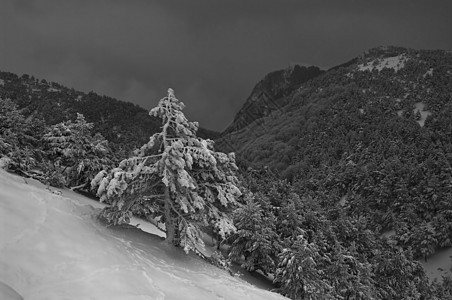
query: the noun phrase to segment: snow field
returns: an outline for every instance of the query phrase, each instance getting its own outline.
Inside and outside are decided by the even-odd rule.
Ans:
[[[194,255],[187,255],[181,250],[166,245],[161,237],[133,228],[107,227],[94,217],[101,207],[99,203],[94,208],[90,200],[66,190],[60,195],[53,194],[41,184],[33,180],[16,177],[0,169],[0,281],[15,290],[25,299],[124,299],[128,300],[143,299],[286,299],[281,295],[260,289],[206,263]]]

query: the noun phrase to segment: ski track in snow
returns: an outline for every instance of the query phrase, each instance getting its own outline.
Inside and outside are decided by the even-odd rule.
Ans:
[[[94,217],[101,206],[85,198],[70,191],[64,190],[62,196],[53,194],[41,184],[33,180],[14,176],[0,169],[0,281],[11,287],[27,300],[38,299],[112,299],[138,300],[148,299],[287,299],[280,295],[260,289],[204,262],[193,255],[187,255],[182,251],[166,245],[161,238],[134,228],[107,227]],[[3,291],[0,284],[0,298]]]

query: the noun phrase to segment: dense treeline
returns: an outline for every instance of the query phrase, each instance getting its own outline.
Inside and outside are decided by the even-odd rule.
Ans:
[[[99,171],[110,168],[117,159],[110,147],[108,142],[101,134],[93,132],[94,123],[88,123],[82,114],[77,114],[75,121],[68,120],[48,127],[43,120],[33,115],[26,118],[22,115],[14,102],[0,98],[0,167],[17,173],[21,175],[34,177],[46,184],[58,187],[88,188],[91,181]]]
[[[99,95],[93,92],[85,93],[65,87],[57,83],[40,80],[25,74],[20,77],[12,73],[0,71],[0,98],[12,100],[25,118],[38,117],[48,125],[54,125],[69,120],[75,120],[77,113],[83,114],[87,121],[93,123],[93,131],[98,132],[108,140],[112,149],[118,157],[124,158],[131,154],[132,150],[146,142],[151,135],[160,130],[158,119],[149,116],[148,111],[136,105],[109,97]],[[217,137],[218,133],[204,129],[200,129],[200,136],[213,139]]]
[[[293,167],[294,181],[303,186],[304,193],[319,195],[322,202],[332,204],[343,201],[345,210],[351,215],[360,215],[370,219],[370,228],[378,232],[390,229],[396,229],[396,238],[405,248],[412,247],[416,257],[428,257],[438,247],[451,246],[452,235],[450,213],[452,206],[450,200],[452,195],[451,180],[451,139],[437,131],[430,131],[430,125],[436,122],[428,118],[425,127],[420,127],[412,117],[408,119],[387,117],[388,113],[378,104],[364,106],[364,114],[360,112],[334,115],[334,109],[322,113],[323,122],[319,122],[313,131],[303,136],[298,154],[298,163]],[[342,101],[338,100],[337,106],[343,107],[351,97],[345,97]],[[440,122],[451,123],[451,116],[442,115],[449,120],[436,119]],[[427,244],[424,239],[430,239]]]
[[[418,51],[400,48],[378,48],[370,51],[351,64],[330,70],[325,74],[315,78],[305,87],[299,89],[291,95],[291,103],[242,131],[226,135],[219,140],[219,149],[236,150],[240,159],[252,166],[267,166],[298,186],[301,194],[316,198],[323,206],[335,205],[340,202],[346,215],[360,216],[367,219],[367,228],[377,232],[395,230],[394,240],[405,249],[412,248],[414,257],[426,258],[438,248],[452,246],[452,187],[451,183],[452,177],[452,55],[445,51]],[[380,67],[392,60],[394,64],[384,68]]]
[[[25,74],[20,77],[12,73],[0,72],[0,78],[3,82],[0,86],[0,97],[4,99],[10,99],[17,104],[18,108],[25,117],[36,116],[44,120],[47,125],[54,125],[69,120],[74,120],[77,113],[83,114],[88,121],[94,124],[93,130],[100,133],[110,142],[110,146],[122,157],[127,156],[132,149],[145,142],[151,134],[158,130],[158,123],[147,115],[147,111],[135,105],[91,92],[87,94],[67,88],[56,83],[43,80],[38,80]]]
[[[420,264],[413,259],[413,251],[404,250],[391,240],[370,229],[368,217],[356,214],[347,214],[341,203],[325,204],[316,196],[308,195],[300,184],[291,184],[285,180],[281,180],[267,168],[257,170],[249,168],[244,174],[243,182],[250,193],[244,206],[237,209],[233,214],[237,231],[230,239],[232,241],[229,256],[233,260],[241,262],[242,266],[249,270],[259,270],[266,274],[273,274],[276,290],[292,299],[447,299],[451,296],[452,288],[449,278],[442,283],[429,283]]]

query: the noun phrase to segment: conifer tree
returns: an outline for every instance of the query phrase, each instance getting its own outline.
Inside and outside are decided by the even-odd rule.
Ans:
[[[275,218],[270,212],[267,216],[263,208],[253,199],[254,195],[250,197],[246,204],[234,211],[234,219],[237,231],[232,237],[233,242],[230,249],[229,256],[232,260],[239,261],[244,257],[242,267],[250,271],[261,270],[266,274],[270,273],[274,273],[276,265],[277,253],[281,251],[279,243],[279,238],[275,230]]]
[[[23,126],[25,123],[24,117],[21,115],[16,106],[12,101],[8,99],[4,99],[0,98],[0,156],[12,156],[14,149],[15,151],[19,144],[19,135]]]
[[[213,151],[213,141],[201,139],[196,136],[198,124],[187,120],[182,111],[185,105],[175,97],[173,90],[169,88],[167,96],[160,100],[159,105],[150,111],[150,115],[161,119],[163,125],[161,131],[151,136],[149,142],[136,151],[136,156],[123,160],[118,167],[108,172],[104,171],[99,173],[92,182],[92,187],[98,187],[97,193],[101,201],[109,203],[110,207],[103,211],[103,215],[107,220],[116,224],[129,221],[132,211],[155,218],[165,223],[166,241],[177,246],[183,246],[185,251],[196,250],[197,245],[203,246],[200,236],[200,226],[211,226],[224,238],[226,234],[234,232],[235,228],[225,211],[236,204],[236,199],[241,195],[235,173],[237,169],[234,153],[226,154]]]
[[[11,99],[2,99],[0,96],[0,167],[7,168],[11,168],[17,171],[27,171],[37,164],[36,157],[39,150],[38,140],[43,129],[43,122],[37,118],[30,118],[26,119],[21,113],[16,104]]]
[[[335,299],[331,295],[331,287],[327,282],[322,280],[325,275],[323,270],[318,265],[322,258],[315,243],[309,243],[302,233],[297,238],[291,248],[284,249],[279,255],[279,263],[276,270],[274,282],[280,284],[280,290],[282,294],[293,299]]]
[[[102,135],[98,134],[93,135],[91,132],[93,128],[93,123],[88,123],[82,114],[78,114],[75,122],[70,121],[59,123],[50,127],[46,134],[44,134],[43,139],[46,145],[47,154],[54,164],[54,172],[64,177],[63,182],[66,186],[79,187],[84,186],[90,182],[98,172],[109,167],[112,163],[110,150],[108,146],[108,141],[104,139]]]

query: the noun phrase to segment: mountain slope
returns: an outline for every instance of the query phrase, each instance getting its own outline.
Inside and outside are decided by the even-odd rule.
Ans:
[[[279,172],[280,176],[291,180],[300,194],[312,197],[326,207],[342,206],[344,213],[365,218],[369,229],[379,232],[394,228],[396,234],[391,238],[405,249],[411,247],[415,257],[427,258],[439,248],[452,246],[452,110],[452,52],[440,50],[433,51],[408,49],[397,47],[380,47],[368,51],[352,61],[337,68],[333,68],[293,91],[287,97],[287,104],[238,131],[229,132],[217,140],[217,147],[223,151],[235,151],[244,165],[256,167],[267,166]]]
[[[11,287],[26,299],[205,299],[287,299],[280,295],[259,289],[208,264],[194,256],[186,255],[182,250],[166,246],[160,238],[131,227],[124,228],[106,227],[98,222],[95,216],[97,212],[86,199],[69,191],[63,191],[63,195],[53,194],[42,185],[28,179],[26,184],[23,178],[10,175],[0,169],[0,196],[2,200],[0,207],[0,234],[2,238],[0,242],[0,296],[3,289],[2,282]]]
[[[297,88],[303,83],[323,73],[319,68],[313,66],[309,67],[304,67],[296,65],[286,69],[272,72],[266,75],[254,88],[244,105],[236,115],[233,122],[228,127],[223,134],[239,130],[245,127],[254,121],[269,115],[273,111],[286,104],[285,97],[290,94],[293,90]]]
[[[235,119],[241,119],[240,115],[247,115],[252,122],[245,126],[237,126],[235,130],[230,129],[217,140],[217,148],[225,150],[234,150],[244,159],[253,165],[268,165],[283,173],[297,156],[298,150],[303,147],[298,141],[319,122],[331,120],[320,120],[328,114],[337,119],[339,113],[354,117],[358,113],[365,116],[364,106],[374,109],[381,109],[387,112],[384,118],[399,123],[411,118],[419,118],[417,110],[421,116],[423,125],[428,114],[431,120],[437,120],[441,113],[447,109],[451,94],[451,54],[445,51],[422,51],[393,47],[381,47],[370,50],[361,56],[342,66],[330,69],[329,71],[294,89],[290,88],[279,92],[287,95],[276,110],[266,116],[259,114],[254,118],[255,112],[253,108],[247,109],[246,104]],[[254,90],[258,89],[259,83]]]
[[[99,132],[107,139],[116,151],[121,151],[123,155],[147,142],[152,134],[160,130],[161,123],[148,115],[148,111],[136,105],[109,97],[99,95],[93,92],[85,93],[65,87],[57,83],[40,80],[25,74],[20,77],[12,73],[6,72],[0,72],[0,98],[10,99],[16,103],[26,117],[33,115],[42,117],[47,125],[51,125],[71,119],[75,119],[77,113],[83,114],[88,122],[94,123],[94,131]],[[200,128],[199,136],[215,139],[219,133]]]

